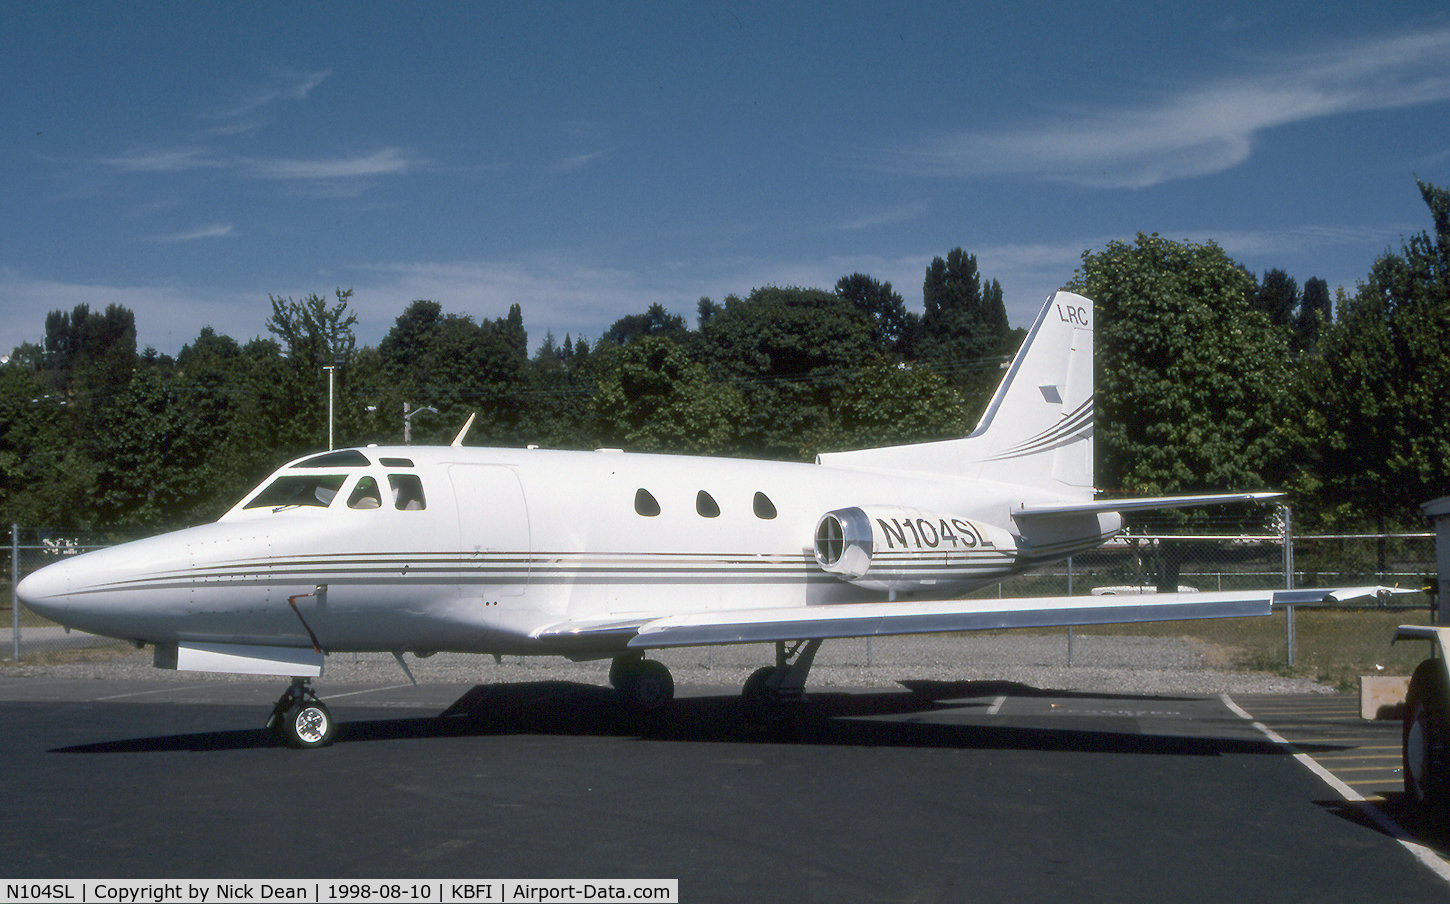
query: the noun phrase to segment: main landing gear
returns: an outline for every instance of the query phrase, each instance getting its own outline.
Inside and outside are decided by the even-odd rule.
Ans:
[[[776,642],[776,664],[756,670],[745,682],[742,692],[742,705],[748,720],[769,724],[779,722],[800,704],[804,696],[804,686],[815,655],[823,641],[814,639],[796,643],[788,648],[784,642]],[[608,679],[625,703],[642,712],[656,712],[673,700],[674,682],[667,667],[658,661],[644,659],[642,654],[632,653],[614,657]]]
[[[819,638],[807,641],[798,641],[788,650],[784,642],[776,642],[776,665],[764,667],[753,672],[745,682],[742,692],[742,704],[748,720],[770,724],[779,722],[797,708],[804,698],[804,685],[815,656],[822,642]]]
[[[294,677],[290,686],[277,701],[267,726],[276,732],[280,740],[287,746],[300,749],[321,747],[331,743],[335,732],[335,723],[327,707],[317,698],[308,678]]]
[[[655,712],[670,704],[674,695],[674,682],[668,667],[657,661],[644,659],[642,654],[625,654],[613,658],[609,675],[610,682],[626,704],[644,712]]]

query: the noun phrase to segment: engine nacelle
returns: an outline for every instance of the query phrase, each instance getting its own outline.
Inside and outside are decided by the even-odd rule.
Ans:
[[[965,518],[901,507],[869,506],[834,510],[821,517],[815,532],[814,553],[820,567],[838,578],[867,589],[898,592],[955,591],[967,585],[988,583],[1009,571],[1017,554],[1015,538],[1007,530]]]

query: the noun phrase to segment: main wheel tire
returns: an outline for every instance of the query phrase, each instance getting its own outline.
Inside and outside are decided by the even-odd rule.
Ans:
[[[310,701],[292,705],[282,714],[278,723],[278,729],[283,741],[287,746],[299,749],[306,749],[326,746],[332,742],[335,731],[335,724],[326,706],[319,701]]]
[[[611,686],[622,693],[626,691],[628,685],[643,659],[640,654],[627,654],[614,657],[611,661],[608,680]]]
[[[1416,669],[1408,690],[1402,736],[1402,756],[1405,793],[1415,806],[1427,809],[1442,809],[1450,802],[1450,721],[1447,717],[1447,706],[1450,702],[1450,693],[1446,687],[1443,665],[1437,659],[1423,661]]]
[[[669,669],[662,663],[652,660],[638,660],[630,670],[619,689],[626,701],[636,709],[646,712],[654,712],[660,710],[672,701],[674,693],[674,682]]]
[[[751,721],[768,723],[779,721],[784,714],[784,710],[778,690],[769,686],[768,682],[777,674],[777,667],[767,666],[756,670],[747,679],[743,686],[741,695],[743,708],[747,719]]]

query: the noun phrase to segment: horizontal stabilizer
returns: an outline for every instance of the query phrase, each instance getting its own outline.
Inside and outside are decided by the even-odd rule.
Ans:
[[[1028,504],[1012,511],[1014,518],[1073,514],[1136,511],[1266,501],[1282,497],[1284,494],[1276,492],[1260,492],[1256,493],[1220,494],[1130,498],[1126,499],[1107,499],[1057,504]]]

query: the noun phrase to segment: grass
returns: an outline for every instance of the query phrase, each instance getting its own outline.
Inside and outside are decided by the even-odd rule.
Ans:
[[[1407,642],[1391,645],[1396,626],[1403,624],[1429,624],[1427,610],[1335,609],[1298,608],[1295,612],[1295,664],[1288,665],[1287,612],[1280,610],[1265,618],[1240,618],[1080,627],[1074,631],[1083,635],[1182,637],[1209,644],[1211,665],[1224,670],[1258,672],[1314,680],[1345,693],[1357,693],[1361,675],[1409,675],[1429,651],[1425,644]]]

